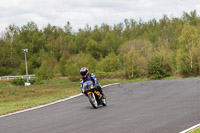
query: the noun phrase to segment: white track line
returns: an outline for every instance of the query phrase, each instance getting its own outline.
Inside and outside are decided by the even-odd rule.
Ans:
[[[198,124],[194,126],[185,130],[179,133],[185,133],[194,129],[198,127],[200,127],[200,124]]]
[[[73,96],[71,96],[68,98],[63,99],[59,100],[56,101],[48,104],[42,105],[41,105],[27,109],[15,112],[0,116],[0,118],[1,118],[13,115],[25,112],[37,109],[45,107],[58,103],[66,101],[80,96],[84,94],[81,93]],[[113,83],[115,84],[110,84],[102,86],[102,88],[103,88],[113,85],[120,84],[118,83]]]

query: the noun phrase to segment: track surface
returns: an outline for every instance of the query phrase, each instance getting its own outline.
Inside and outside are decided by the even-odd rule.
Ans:
[[[124,83],[104,88],[104,91],[107,96],[108,106],[95,109],[92,108],[88,100],[84,95],[73,99],[46,107],[18,114],[0,118],[0,132],[3,133],[95,133],[167,133],[177,133],[199,123],[200,123],[200,79],[195,78],[193,79],[181,79],[171,80],[153,81],[129,83]]]

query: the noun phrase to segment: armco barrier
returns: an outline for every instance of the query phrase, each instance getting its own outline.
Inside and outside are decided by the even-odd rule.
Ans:
[[[17,76],[2,76],[1,75],[0,80],[6,80],[4,79],[8,80],[18,78],[23,78],[21,79],[26,78],[28,77],[25,75],[19,75]],[[28,75],[29,80],[30,79],[35,78],[35,75]]]

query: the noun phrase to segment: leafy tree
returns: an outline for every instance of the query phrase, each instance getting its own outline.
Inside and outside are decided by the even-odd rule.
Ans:
[[[168,37],[169,44],[170,42],[170,47],[174,50],[180,49],[178,48],[180,47],[179,44],[178,37],[181,35],[183,27],[184,24],[182,20],[178,18],[172,18],[171,22],[170,20],[169,32],[167,33],[169,38]]]
[[[54,77],[56,73],[55,67],[57,62],[52,56],[46,55],[42,55],[42,62],[40,67],[36,72],[36,78],[37,76],[36,82],[40,82],[42,80],[50,79]]]
[[[149,40],[152,44],[156,44],[157,42],[158,36],[160,33],[160,26],[158,22],[154,19],[152,20],[151,20],[145,25],[143,27],[144,32],[143,33],[144,38]]]
[[[66,51],[64,51],[59,63],[59,70],[62,76],[65,76],[66,75],[65,71],[66,73],[66,67],[65,66],[67,62],[67,60],[68,60],[70,56],[68,52]]]
[[[8,28],[6,28],[4,40],[4,44],[2,49],[3,53],[3,60],[5,61],[3,61],[6,66],[11,66],[9,67],[17,66],[19,62],[18,59],[19,59],[18,54],[15,50],[15,49],[17,45],[17,41],[18,41],[17,39],[19,35],[19,28],[17,26],[13,25],[9,25]]]
[[[184,50],[183,49],[179,49],[177,52],[176,60],[176,64],[178,72],[179,72],[184,75],[189,75],[191,71],[190,65],[190,61],[188,57],[188,53]]]
[[[135,50],[139,52],[140,57],[145,57],[147,62],[149,62],[149,61],[151,57],[152,51],[153,47],[152,49],[152,43],[151,45],[150,41],[146,40],[130,40],[124,43],[119,47],[118,52],[121,58],[122,58],[125,53],[126,55],[133,46]]]
[[[107,32],[105,37],[102,41],[101,48],[102,51],[100,52],[102,52],[104,57],[108,55],[110,53],[116,52],[120,44],[120,37],[115,34],[113,33],[115,32]]]
[[[117,72],[115,71],[119,70],[121,63],[119,57],[114,53],[109,53],[111,54],[107,54],[109,55],[107,56],[100,61],[98,65],[98,71],[109,72]]]
[[[140,65],[141,61],[139,56],[139,52],[133,47],[131,47],[130,51],[126,54],[124,56],[124,66],[123,64],[125,71],[125,73],[127,78],[134,78],[139,77],[139,72],[141,69],[141,65],[140,67],[141,63]]]
[[[103,23],[99,28],[97,25],[92,28],[87,24],[84,29],[80,29],[75,33],[69,21],[64,27],[60,27],[48,24],[47,26],[42,29],[38,28],[36,23],[32,22],[29,22],[21,27],[18,27],[10,24],[0,36],[0,67],[1,75],[6,73],[5,68],[9,70],[9,74],[16,74],[25,73],[24,56],[20,49],[28,48],[29,52],[27,53],[28,59],[28,65],[29,73],[35,73],[42,75],[46,71],[51,69],[52,75],[59,74],[68,76],[75,79],[79,78],[79,71],[80,67],[85,66],[89,68],[92,72],[98,71],[100,73],[108,72],[112,73],[119,69],[126,78],[145,77],[152,77],[155,79],[177,74],[188,75],[200,75],[200,44],[199,40],[200,30],[200,17],[195,10],[189,13],[183,12],[183,16],[181,18],[165,15],[158,21],[154,19],[145,22],[141,20],[137,21],[130,19],[126,19],[122,22],[113,26]],[[51,76],[47,76],[40,79],[53,77]]]
[[[54,49],[55,41],[58,36],[57,27],[55,26],[51,26],[53,25],[48,24],[46,28],[45,26],[43,33],[44,31],[45,44],[46,42],[44,49],[46,50],[44,51],[51,52],[53,53]]]
[[[144,77],[148,75],[148,65],[151,59],[152,49],[152,45],[149,41],[143,40],[132,40],[127,42],[126,42],[120,47],[119,51],[123,66],[123,70],[125,71],[125,75],[127,78]]]
[[[180,45],[180,49],[181,49],[186,52],[188,56],[185,58],[189,58],[190,62],[189,65],[190,63],[190,70],[193,71],[193,63],[194,65],[193,58],[193,52],[192,50],[195,46],[196,48],[199,40],[198,39],[198,33],[197,29],[193,26],[190,26],[189,23],[185,23],[184,27],[182,31],[182,33],[178,39],[179,39],[179,42],[181,46]]]
[[[200,44],[199,42],[197,46],[192,48],[191,50],[193,54],[193,59],[192,57],[193,61],[193,74],[196,76],[200,74]]]
[[[171,75],[172,71],[173,54],[172,50],[171,50],[167,40],[159,40],[159,44],[158,47],[154,53],[151,59],[151,61],[149,65],[149,77],[153,79],[160,79]]]
[[[123,23],[118,23],[120,24],[114,25],[113,30],[113,31],[115,35],[120,37],[121,38],[122,38],[122,34],[124,29],[124,27]]]
[[[53,70],[53,64],[50,64],[50,66],[48,61],[43,61],[41,66],[40,69],[36,72],[37,80],[38,81],[45,80],[46,79],[50,79],[54,77],[54,74],[52,70]]]
[[[131,25],[128,19],[126,19],[124,20],[125,26],[125,28],[122,34],[122,35],[124,39],[124,41],[130,40],[131,39],[131,35],[133,32],[131,30]],[[134,28],[135,28],[135,27],[134,26]]]
[[[65,35],[64,31],[60,28],[58,28],[57,31],[58,36],[55,40],[53,48],[54,57],[58,60],[56,61],[59,61],[63,53],[65,44]]]
[[[34,22],[28,22],[27,25],[23,25],[20,31],[20,43],[21,43],[23,48],[28,48],[29,50],[29,52],[34,53],[36,53],[38,51],[39,47],[38,48],[39,42],[37,42],[41,39],[39,39],[42,34],[38,32],[40,31],[39,30],[37,26]]]
[[[69,59],[67,61],[66,66],[65,64],[66,75],[69,76],[70,80],[72,80],[72,81],[80,79],[80,71],[79,71],[81,67],[87,67],[90,71],[91,72],[95,72],[96,70],[97,61],[90,55],[88,54],[81,53],[76,55],[75,55]]]
[[[25,62],[23,62],[20,64],[19,73],[20,71],[20,75],[25,75],[26,73]]]
[[[3,76],[11,74],[12,72],[10,68],[2,67],[0,67],[0,76]]]
[[[97,42],[92,39],[89,39],[88,43],[86,45],[86,52],[93,56],[94,58],[99,59],[102,55],[100,51],[100,49]]]
[[[72,28],[70,22],[68,21],[64,27],[64,32],[68,35],[72,35]]]
[[[191,10],[190,14],[189,14],[185,12],[183,12],[183,20],[187,21],[187,23],[188,21],[190,25],[196,26],[197,25],[199,20],[198,19],[200,18],[198,18],[196,10],[192,11]]]
[[[74,46],[75,50],[75,53],[77,53],[85,51],[86,44],[87,40],[88,39],[87,34],[84,30],[80,29],[79,30],[79,31],[76,36],[75,39],[75,48]]]

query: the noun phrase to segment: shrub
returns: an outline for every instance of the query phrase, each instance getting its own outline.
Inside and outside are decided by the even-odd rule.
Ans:
[[[152,59],[149,66],[149,77],[152,79],[157,80],[155,79],[160,79],[165,77],[170,76],[171,70],[170,66],[167,64],[163,64],[163,62],[161,62],[160,58],[154,55],[152,58]]]
[[[25,85],[25,81],[26,83],[27,81],[26,77],[25,79],[19,78],[15,78],[17,79],[12,79],[10,80],[11,84],[16,85]],[[35,79],[32,79],[28,81],[32,84],[31,85],[35,83]]]
[[[11,69],[5,67],[1,67],[0,70],[0,76],[3,76],[8,75],[12,73]]]
[[[38,83],[42,80],[50,79],[54,77],[54,73],[55,69],[54,71],[55,65],[56,63],[54,59],[50,58],[49,58],[45,60],[43,60],[43,61],[40,68],[37,70],[36,75],[37,79],[36,80]]]
[[[26,81],[26,79],[18,78],[10,80],[11,84],[16,85],[24,85]]]
[[[36,80],[35,79],[32,79],[28,81],[32,84],[30,85],[35,84]]]

